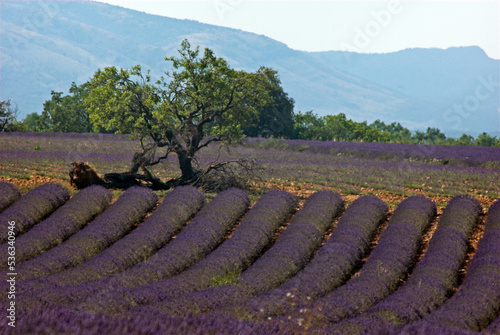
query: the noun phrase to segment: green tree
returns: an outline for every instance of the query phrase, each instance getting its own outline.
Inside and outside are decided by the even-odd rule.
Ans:
[[[383,121],[377,120],[370,124],[370,128],[376,129],[381,131],[383,135],[380,141],[384,142],[407,143],[412,143],[412,135],[410,130],[404,127],[398,122],[394,122],[390,124],[386,125]]]
[[[415,142],[421,144],[445,144],[446,142],[446,137],[444,133],[443,133],[437,128],[428,127],[425,133],[420,131],[416,131],[413,137]]]
[[[272,70],[267,71],[267,79],[266,88],[270,96],[270,101],[259,109],[257,118],[251,125],[245,128],[244,132],[247,136],[256,137],[262,137],[289,138],[293,137],[293,130],[294,122],[293,118],[294,100],[288,96],[281,86],[281,82],[276,71]]]
[[[324,127],[325,123],[323,118],[321,118],[316,114],[310,111],[303,113],[299,111],[298,113],[294,113],[293,118],[294,129],[293,133],[293,137],[297,139],[312,140],[325,140],[324,135]]]
[[[0,101],[0,132],[15,131],[17,130],[17,115],[18,111],[17,107],[13,107],[11,100],[6,100],[4,101]]]
[[[477,137],[474,143],[475,145],[479,146],[483,146],[490,147],[495,146],[497,142],[496,137],[493,137],[485,132],[483,132]]]
[[[443,144],[446,139],[446,138],[445,134],[441,132],[439,128],[428,127],[426,131],[426,138],[425,140],[427,144]]]
[[[51,125],[49,124],[50,120],[35,112],[28,114],[22,122],[25,130],[29,132],[39,132],[50,131],[51,129]]]
[[[70,94],[63,96],[63,92],[51,92],[51,99],[46,101],[43,106],[44,108],[40,120],[38,120],[38,125],[48,126],[48,129],[43,129],[45,130],[57,132],[74,132],[78,133],[87,132],[92,132],[92,125],[83,103],[84,100],[88,94],[88,83],[78,86],[73,82],[69,91]]]
[[[425,143],[427,136],[426,138],[426,133],[416,130],[414,135],[413,137],[416,143],[422,144]]]
[[[473,136],[465,134],[462,134],[460,138],[458,139],[456,144],[466,146],[474,145],[474,140]]]
[[[231,69],[224,59],[215,56],[211,49],[205,48],[202,57],[198,47],[193,50],[188,41],[184,39],[179,50],[179,57],[168,57],[164,59],[172,64],[172,72],[154,82],[148,72],[143,74],[139,65],[127,70],[110,67],[97,71],[89,83],[89,93],[84,102],[93,124],[108,129],[115,129],[117,133],[128,133],[141,140],[142,152],[135,155],[131,172],[136,173],[141,166],[148,180],[156,187],[167,188],[179,183],[194,183],[202,176],[215,169],[222,167],[225,163],[212,164],[201,172],[193,167],[193,160],[198,152],[212,143],[218,143],[223,146],[239,141],[244,137],[243,128],[257,116],[259,108],[271,101],[266,86],[273,71],[267,68],[262,68],[253,73]],[[168,157],[170,153],[176,154],[181,174],[180,178],[165,184],[153,177],[147,167],[157,164]],[[160,148],[164,148],[164,153],[158,158],[155,151]]]
[[[325,136],[327,140],[342,141],[371,142],[385,142],[389,141],[388,135],[381,130],[371,125],[368,125],[366,121],[360,122],[356,122],[347,118],[345,114],[340,113],[336,115],[328,115],[323,118],[325,121]]]
[[[353,127],[353,123],[348,120],[345,114],[341,113],[335,115],[328,115],[324,117],[325,123],[324,127],[325,127],[326,138],[324,138],[328,140],[341,141],[347,141],[351,140],[352,136]]]

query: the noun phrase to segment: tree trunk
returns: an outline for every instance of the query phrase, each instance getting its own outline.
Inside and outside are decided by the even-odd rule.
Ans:
[[[178,157],[179,162],[179,166],[181,170],[182,175],[181,178],[183,181],[190,181],[194,179],[195,175],[192,165],[192,157],[189,157],[187,153],[182,151],[180,152],[176,152]]]

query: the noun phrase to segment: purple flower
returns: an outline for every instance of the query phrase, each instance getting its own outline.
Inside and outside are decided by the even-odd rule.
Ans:
[[[389,329],[416,321],[434,310],[441,305],[452,291],[457,282],[458,273],[467,251],[467,242],[473,227],[477,222],[482,208],[476,199],[466,196],[458,196],[450,200],[441,217],[437,228],[430,241],[426,252],[421,261],[417,264],[408,280],[392,294],[368,309],[358,316],[344,321],[331,328],[342,329],[345,324],[355,324],[359,327],[363,325],[363,332],[369,332],[380,333]]]
[[[20,263],[36,256],[59,244],[78,231],[94,217],[102,212],[109,204],[112,198],[111,193],[106,189],[100,186],[92,186],[82,190],[75,195],[46,219],[36,225],[26,233],[16,238],[16,263]],[[0,256],[0,268],[7,263],[7,254],[3,252]]]
[[[152,191],[146,188],[138,187],[133,187],[124,192],[120,198],[110,206],[90,224],[72,236],[65,242],[37,257],[33,259],[20,264],[18,267],[19,274],[18,279],[26,279],[36,277],[46,276],[52,273],[58,272],[82,262],[103,250],[119,239],[132,228],[133,225],[139,222],[150,209],[156,204],[157,198],[156,194]]]
[[[497,200],[490,208],[488,212],[488,217],[485,226],[485,232],[479,243],[477,252],[475,254],[468,269],[463,283],[459,290],[439,308],[427,316],[424,320],[435,324],[450,325],[470,330],[479,331],[485,328],[498,314],[500,306],[500,200]]]
[[[19,191],[16,186],[8,182],[0,181],[0,213],[9,206],[17,200],[20,196],[21,195]]]
[[[48,183],[31,190],[21,197],[9,207],[0,214],[0,243],[7,242],[9,222],[15,222],[14,229],[15,234],[19,235],[25,232],[66,202],[70,197],[69,190],[59,184],[53,183]]]
[[[79,303],[85,308],[91,310],[108,310],[126,308],[131,302],[130,296],[134,291],[127,292],[125,288],[153,282],[170,277],[181,272],[205,256],[222,242],[225,236],[247,209],[249,205],[249,199],[245,192],[237,189],[229,189],[220,193],[205,206],[201,210],[193,219],[179,234],[176,238],[159,250],[145,261],[137,264],[123,272],[104,279],[96,284],[89,282],[89,286],[93,287],[95,294],[86,301]],[[105,292],[111,288],[116,288],[116,291]],[[139,292],[149,293],[145,290],[138,288]],[[98,290],[105,291],[97,294]]]
[[[323,235],[333,220],[342,210],[344,203],[339,195],[329,191],[319,191],[309,197],[302,208],[293,216],[289,225],[270,248],[239,276],[236,283],[212,287],[199,291],[178,296],[174,300],[162,301],[153,306],[167,313],[182,313],[186,312],[199,313],[236,302],[277,286],[289,279],[308,262],[311,256],[321,243]],[[140,297],[136,296],[133,300],[138,301]],[[149,293],[141,291],[142,295]],[[147,302],[152,302],[149,298]]]
[[[355,267],[361,260],[368,248],[371,239],[376,229],[385,217],[388,207],[383,201],[374,196],[363,196],[353,202],[339,220],[332,234],[325,243],[318,251],[315,256],[298,274],[275,289],[267,292],[263,292],[254,298],[238,303],[239,309],[242,305],[250,312],[260,315],[275,315],[281,312],[287,307],[290,294],[293,294],[294,303],[302,304],[309,300],[314,299],[325,294],[344,283]]]
[[[436,212],[435,204],[427,198],[420,196],[412,196],[400,203],[392,217],[387,228],[382,232],[377,245],[368,259],[362,267],[359,275],[350,280],[344,285],[340,286],[324,297],[314,301],[310,308],[324,321],[337,322],[345,318],[365,311],[376,302],[389,295],[397,286],[408,270],[415,256],[419,246],[419,241],[425,229],[429,224]]]

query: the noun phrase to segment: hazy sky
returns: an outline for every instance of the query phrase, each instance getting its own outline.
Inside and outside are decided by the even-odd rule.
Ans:
[[[234,28],[265,35],[282,42],[294,49],[310,51],[343,50],[362,52],[389,52],[414,47],[442,47],[477,45],[484,49],[491,58],[500,59],[500,2],[496,0],[452,1],[348,1],[320,0],[298,1],[282,0],[278,1],[222,0],[188,1],[156,0],[108,0],[104,2],[163,16],[195,20],[206,23]]]

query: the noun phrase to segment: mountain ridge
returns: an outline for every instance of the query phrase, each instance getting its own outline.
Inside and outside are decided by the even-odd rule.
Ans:
[[[73,81],[81,85],[99,68],[112,65],[127,68],[139,64],[157,77],[168,68],[163,58],[177,54],[181,39],[188,38],[191,44],[211,48],[217,56],[225,58],[232,67],[253,72],[263,65],[278,70],[285,90],[296,102],[296,110],[312,110],[320,115],[343,113],[357,121],[381,119],[386,122],[399,122],[411,129],[422,129],[428,126],[437,127],[451,135],[466,133],[474,135],[484,131],[496,135],[500,134],[499,92],[490,92],[488,99],[478,100],[479,104],[466,113],[453,109],[454,105],[475,102],[475,92],[481,77],[487,82],[498,83],[498,60],[491,59],[478,47],[439,49],[409,49],[387,54],[360,54],[337,51],[309,52],[291,49],[284,44],[265,36],[234,29],[209,25],[191,20],[182,20],[149,14],[98,2],[22,2],[2,1],[0,5],[0,94],[2,99],[12,98],[19,106],[23,116],[32,112],[41,112],[43,102],[50,98],[50,90],[66,92]]]

